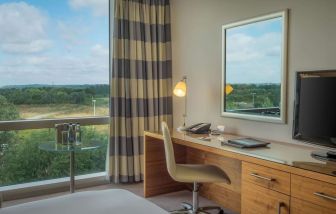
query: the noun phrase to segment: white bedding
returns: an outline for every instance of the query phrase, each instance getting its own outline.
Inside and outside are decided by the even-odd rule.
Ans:
[[[105,190],[81,192],[53,198],[32,202],[0,209],[0,214],[165,214],[169,213],[156,205],[128,191],[119,189],[112,189],[110,190]]]

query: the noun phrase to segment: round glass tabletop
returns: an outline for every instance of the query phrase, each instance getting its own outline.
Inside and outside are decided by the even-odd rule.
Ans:
[[[65,145],[54,142],[50,142],[42,143],[39,145],[39,149],[46,151],[55,152],[83,152],[85,151],[97,149],[105,145],[102,142],[93,140],[93,141],[88,142],[84,142],[79,144],[74,143]]]

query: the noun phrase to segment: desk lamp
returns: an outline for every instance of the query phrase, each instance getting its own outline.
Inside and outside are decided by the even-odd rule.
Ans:
[[[178,82],[175,86],[173,92],[175,96],[180,97],[185,97],[185,101],[184,104],[185,104],[184,108],[183,121],[183,125],[177,128],[178,131],[184,131],[186,127],[185,126],[185,121],[187,114],[186,116],[187,100],[187,93],[186,76],[184,76],[181,81]]]

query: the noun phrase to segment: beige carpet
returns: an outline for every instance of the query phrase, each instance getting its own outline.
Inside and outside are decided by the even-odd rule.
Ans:
[[[168,211],[180,209],[180,202],[186,202],[191,203],[192,199],[192,193],[188,191],[181,191],[177,192],[171,193],[148,198],[146,198],[159,206],[164,209]],[[104,185],[88,188],[77,190],[80,191],[97,190],[114,188],[125,189],[130,191],[142,197],[143,197],[143,184],[122,184],[118,185],[114,184],[107,184],[109,185]],[[66,194],[70,194],[67,192],[59,193],[29,198],[11,201],[4,202],[3,207],[13,206],[14,205],[43,199],[50,198]],[[218,206],[215,203],[200,196],[200,206]],[[228,214],[234,214],[228,210],[227,210],[224,212]],[[217,212],[212,212],[215,213]]]

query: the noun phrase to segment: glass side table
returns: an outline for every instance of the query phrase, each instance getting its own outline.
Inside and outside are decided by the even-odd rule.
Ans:
[[[98,141],[91,141],[89,142],[85,142],[78,144],[75,143],[66,145],[55,143],[57,142],[51,142],[43,143],[39,145],[39,149],[45,151],[49,152],[62,153],[69,153],[70,155],[70,193],[74,193],[75,189],[75,168],[74,170],[75,162],[75,153],[78,152],[83,152],[97,149],[103,146],[103,143]]]

